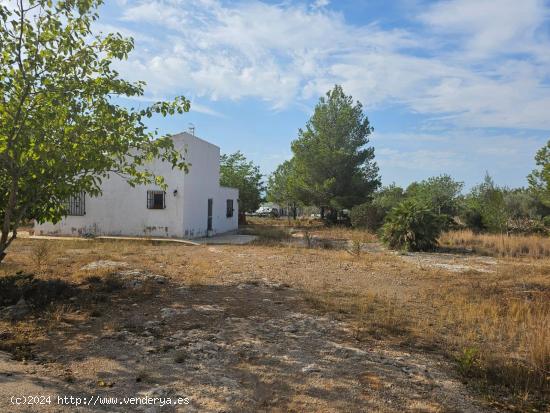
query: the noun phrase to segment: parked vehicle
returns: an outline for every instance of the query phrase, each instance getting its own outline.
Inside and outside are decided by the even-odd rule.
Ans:
[[[278,217],[279,215],[279,211],[277,208],[271,207],[261,206],[255,213],[256,216],[265,217]]]

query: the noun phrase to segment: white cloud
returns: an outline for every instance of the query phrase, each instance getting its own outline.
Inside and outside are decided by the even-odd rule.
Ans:
[[[313,8],[321,8],[326,7],[330,4],[330,0],[315,0],[312,5]]]
[[[420,15],[420,19],[440,32],[455,35],[462,36],[463,45],[461,49],[477,57],[485,58],[500,52],[510,53],[517,52],[532,52],[531,47],[536,36],[536,31],[548,16],[545,10],[543,0],[450,0],[436,3],[425,12]]]
[[[464,180],[468,188],[481,181],[485,170],[494,175],[499,185],[526,186],[526,176],[534,166],[533,156],[541,144],[541,134],[536,132],[492,133],[484,129],[469,129],[428,133],[424,132],[374,133],[372,141],[374,146],[377,161],[383,171],[384,183],[395,182],[406,185],[412,181],[446,173],[460,180]]]
[[[311,3],[311,7],[289,3],[271,4],[254,1],[225,4],[217,0],[156,0],[127,4],[122,11],[121,22],[140,26],[142,31],[155,38],[154,46],[136,41],[138,51],[120,68],[131,76],[148,81],[148,89],[157,94],[184,92],[211,99],[240,99],[249,97],[264,100],[276,109],[297,105],[323,94],[336,83],[342,83],[346,90],[369,107],[398,104],[408,106],[412,111],[433,116],[435,120],[472,127],[505,127],[550,129],[550,119],[546,113],[550,103],[550,90],[546,82],[550,75],[550,44],[541,27],[547,21],[548,13],[542,1],[484,0],[452,0],[438,3],[419,12],[418,18],[425,26],[421,33],[381,27],[375,24],[359,26],[348,24],[342,15],[331,11],[324,0]]]

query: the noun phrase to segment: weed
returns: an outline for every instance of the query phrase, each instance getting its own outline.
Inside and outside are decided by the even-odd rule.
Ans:
[[[37,269],[41,269],[47,262],[50,259],[53,248],[52,241],[44,240],[34,243],[32,247],[32,255],[33,261]]]
[[[351,240],[351,244],[347,250],[352,256],[360,257],[362,250],[362,243],[360,239],[356,238],[355,238]]]
[[[306,229],[303,233],[303,237],[305,244],[307,248],[312,248],[313,244],[313,238],[311,233],[307,230]]]
[[[478,367],[479,361],[479,350],[474,347],[465,347],[462,351],[457,358],[458,367],[459,371],[463,376],[467,377],[471,377],[474,371]]]
[[[63,321],[69,313],[73,311],[72,306],[64,304],[58,305],[52,304],[47,312],[46,318],[50,327],[51,328]]]

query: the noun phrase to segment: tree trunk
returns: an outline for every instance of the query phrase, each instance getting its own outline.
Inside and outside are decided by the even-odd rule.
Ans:
[[[321,220],[324,220],[325,214],[325,208],[323,205],[320,209],[320,216]]]
[[[0,263],[4,259],[6,255],[5,251],[12,241],[16,238],[17,229],[14,225],[13,229],[13,233],[10,239],[9,235],[11,227],[11,222],[15,214],[15,210],[17,199],[17,178],[13,177],[7,204],[3,220],[1,233],[0,240]]]

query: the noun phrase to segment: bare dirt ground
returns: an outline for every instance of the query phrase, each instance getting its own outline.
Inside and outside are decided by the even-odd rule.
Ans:
[[[425,262],[411,264],[412,257],[377,251],[357,258],[344,251],[254,245],[234,246],[147,246],[137,243],[114,243],[53,241],[53,251],[31,240],[19,240],[1,269],[6,276],[19,270],[36,273],[40,279],[62,279],[75,287],[51,303],[46,312],[30,309],[20,316],[13,305],[4,311],[0,329],[0,339],[13,344],[0,353],[0,411],[85,412],[89,411],[304,412],[471,412],[498,411],[469,386],[448,357],[403,331],[419,314],[402,315],[399,310],[420,301],[421,292],[428,292],[443,280],[456,283],[464,268],[436,267],[436,275],[422,266],[435,264],[465,265],[468,276],[479,276],[476,267],[492,271],[498,267],[497,259],[464,264],[460,257],[421,257]],[[70,395],[92,399],[96,397],[187,397],[191,404],[180,406],[59,406],[55,400],[50,406],[14,406],[9,402],[12,395]],[[370,320],[366,328],[342,305],[333,308],[322,299],[328,295],[347,301],[349,292],[368,289],[371,305],[362,314]],[[381,298],[399,304],[389,312],[378,303]],[[456,258],[461,264],[448,264]],[[38,263],[42,247],[46,250]]]

